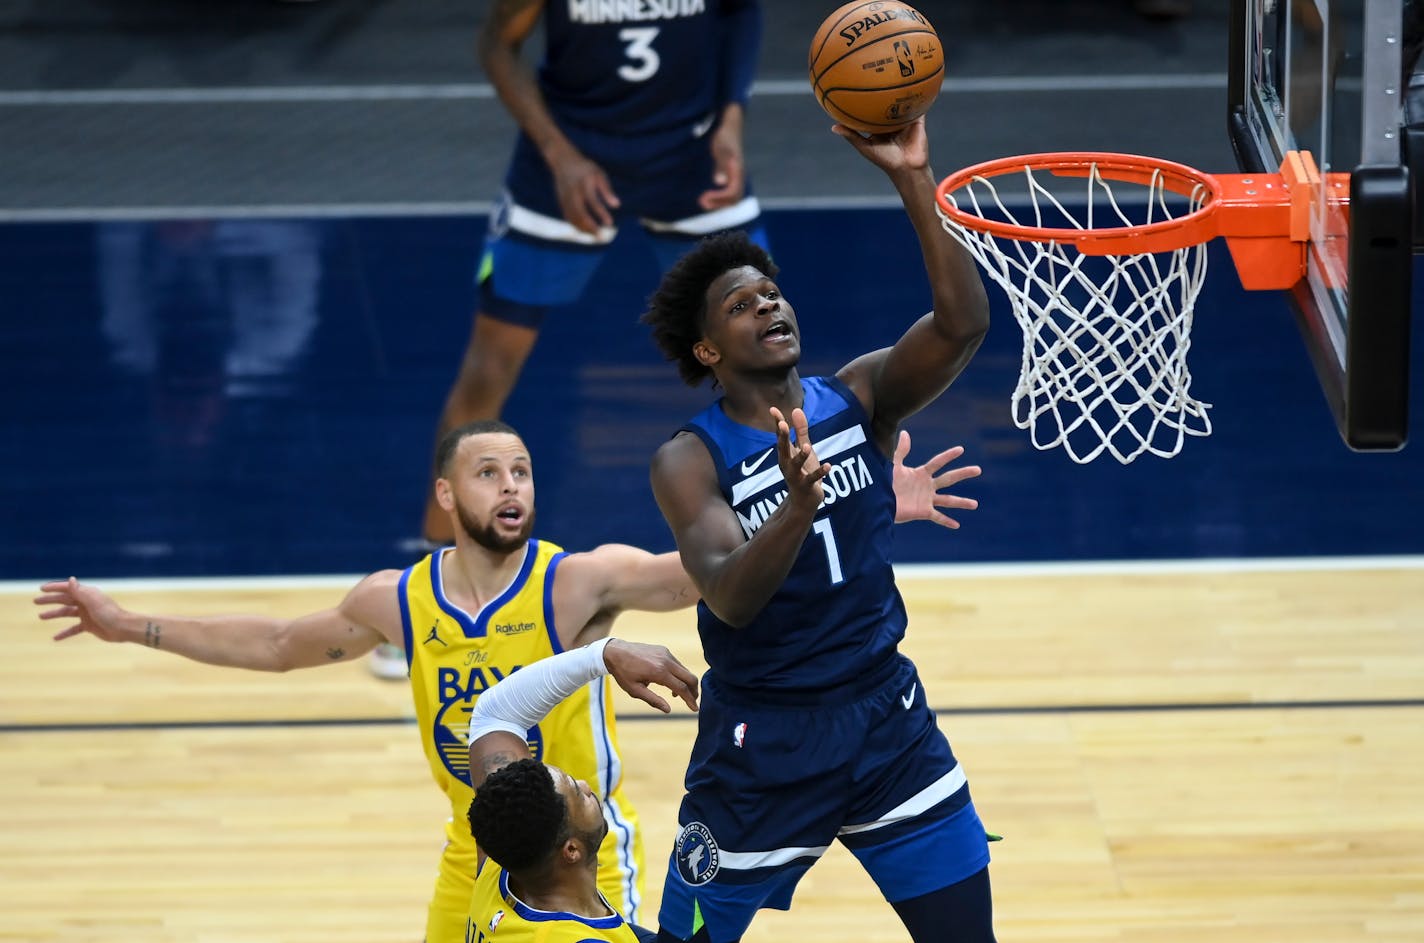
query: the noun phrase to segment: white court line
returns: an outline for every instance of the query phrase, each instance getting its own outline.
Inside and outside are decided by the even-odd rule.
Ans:
[[[76,89],[62,90],[0,91],[0,107],[135,105],[243,104],[449,100],[493,100],[498,95],[489,83],[442,83],[399,85],[262,86],[183,88]],[[941,93],[1043,93],[1097,91],[1170,90],[1224,88],[1227,82],[1226,73],[1184,74],[1060,75],[963,78],[946,77]],[[753,83],[753,97],[811,96],[809,82],[798,80],[764,80]]]
[[[1162,560],[905,564],[894,567],[898,581],[1089,575],[1299,572],[1424,569],[1424,555],[1379,555],[1367,556],[1184,559]],[[108,578],[86,576],[82,579],[114,592],[256,591],[291,589],[345,589],[356,585],[366,574],[318,575],[228,577]],[[0,581],[0,594],[34,594],[42,579]]]

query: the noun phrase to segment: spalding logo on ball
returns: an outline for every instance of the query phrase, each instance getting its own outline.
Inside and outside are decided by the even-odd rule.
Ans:
[[[827,17],[814,36],[808,53],[810,80],[818,102],[833,119],[849,128],[868,133],[891,133],[913,122],[927,111],[939,93],[944,73],[942,49],[934,28],[918,10],[896,0],[861,0],[845,4]]]

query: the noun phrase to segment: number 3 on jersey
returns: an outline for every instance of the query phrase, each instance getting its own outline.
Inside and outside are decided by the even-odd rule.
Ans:
[[[812,531],[821,537],[825,545],[828,561],[830,580],[830,585],[837,585],[844,580],[837,547],[830,520],[826,518],[815,521]]]
[[[652,44],[659,32],[659,27],[630,27],[619,30],[618,38],[626,43],[625,54],[630,62],[621,66],[617,71],[618,76],[629,82],[642,82],[652,77],[657,72],[660,65],[660,59]]]

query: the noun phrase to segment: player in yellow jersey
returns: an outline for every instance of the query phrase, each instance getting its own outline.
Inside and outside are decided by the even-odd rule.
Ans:
[[[606,544],[584,553],[569,553],[531,536],[534,519],[532,464],[522,440],[508,425],[491,420],[467,424],[446,435],[437,456],[436,496],[456,527],[456,546],[435,552],[407,570],[381,570],[360,581],[336,607],[289,620],[258,616],[162,617],[129,612],[101,591],[74,578],[44,584],[35,602],[44,608],[40,618],[78,620],[54,636],[58,641],[86,632],[105,640],[135,642],[214,665],[281,671],[357,659],[382,642],[401,645],[407,650],[420,735],[435,778],[452,803],[452,814],[426,927],[426,943],[462,943],[477,851],[463,820],[471,795],[464,735],[469,713],[485,688],[531,662],[603,638],[619,612],[629,609],[660,612],[691,606],[697,598],[675,552],[657,555],[626,545]],[[637,819],[621,792],[621,770],[609,690],[594,684],[528,733],[536,755],[598,784],[610,828],[601,856],[600,885],[624,914],[636,919],[643,867]],[[973,507],[970,500],[939,493],[940,489],[979,473],[975,466],[933,474],[957,454],[950,449],[920,468],[903,470],[907,503],[897,517],[934,519],[938,507]]]
[[[538,724],[584,687],[609,674],[628,692],[667,713],[671,707],[647,686],[662,684],[696,710],[698,679],[664,647],[608,639],[543,661],[497,684],[482,697],[471,718],[469,756],[472,781],[478,790],[468,809],[468,822],[482,855],[469,908],[466,943],[633,943],[652,940],[656,935],[629,922],[598,888],[599,851],[609,827],[595,786],[533,758],[525,731]]]

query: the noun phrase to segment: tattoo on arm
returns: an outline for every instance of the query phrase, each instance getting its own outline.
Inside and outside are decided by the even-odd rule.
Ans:
[[[510,753],[504,752],[498,752],[485,756],[482,763],[482,771],[486,776],[516,761],[517,758]]]
[[[338,660],[343,657],[345,653],[344,649],[337,647],[327,648],[326,654],[330,660]]]
[[[152,622],[147,622],[145,627],[144,638],[144,645],[157,649],[161,647],[161,626]]]

